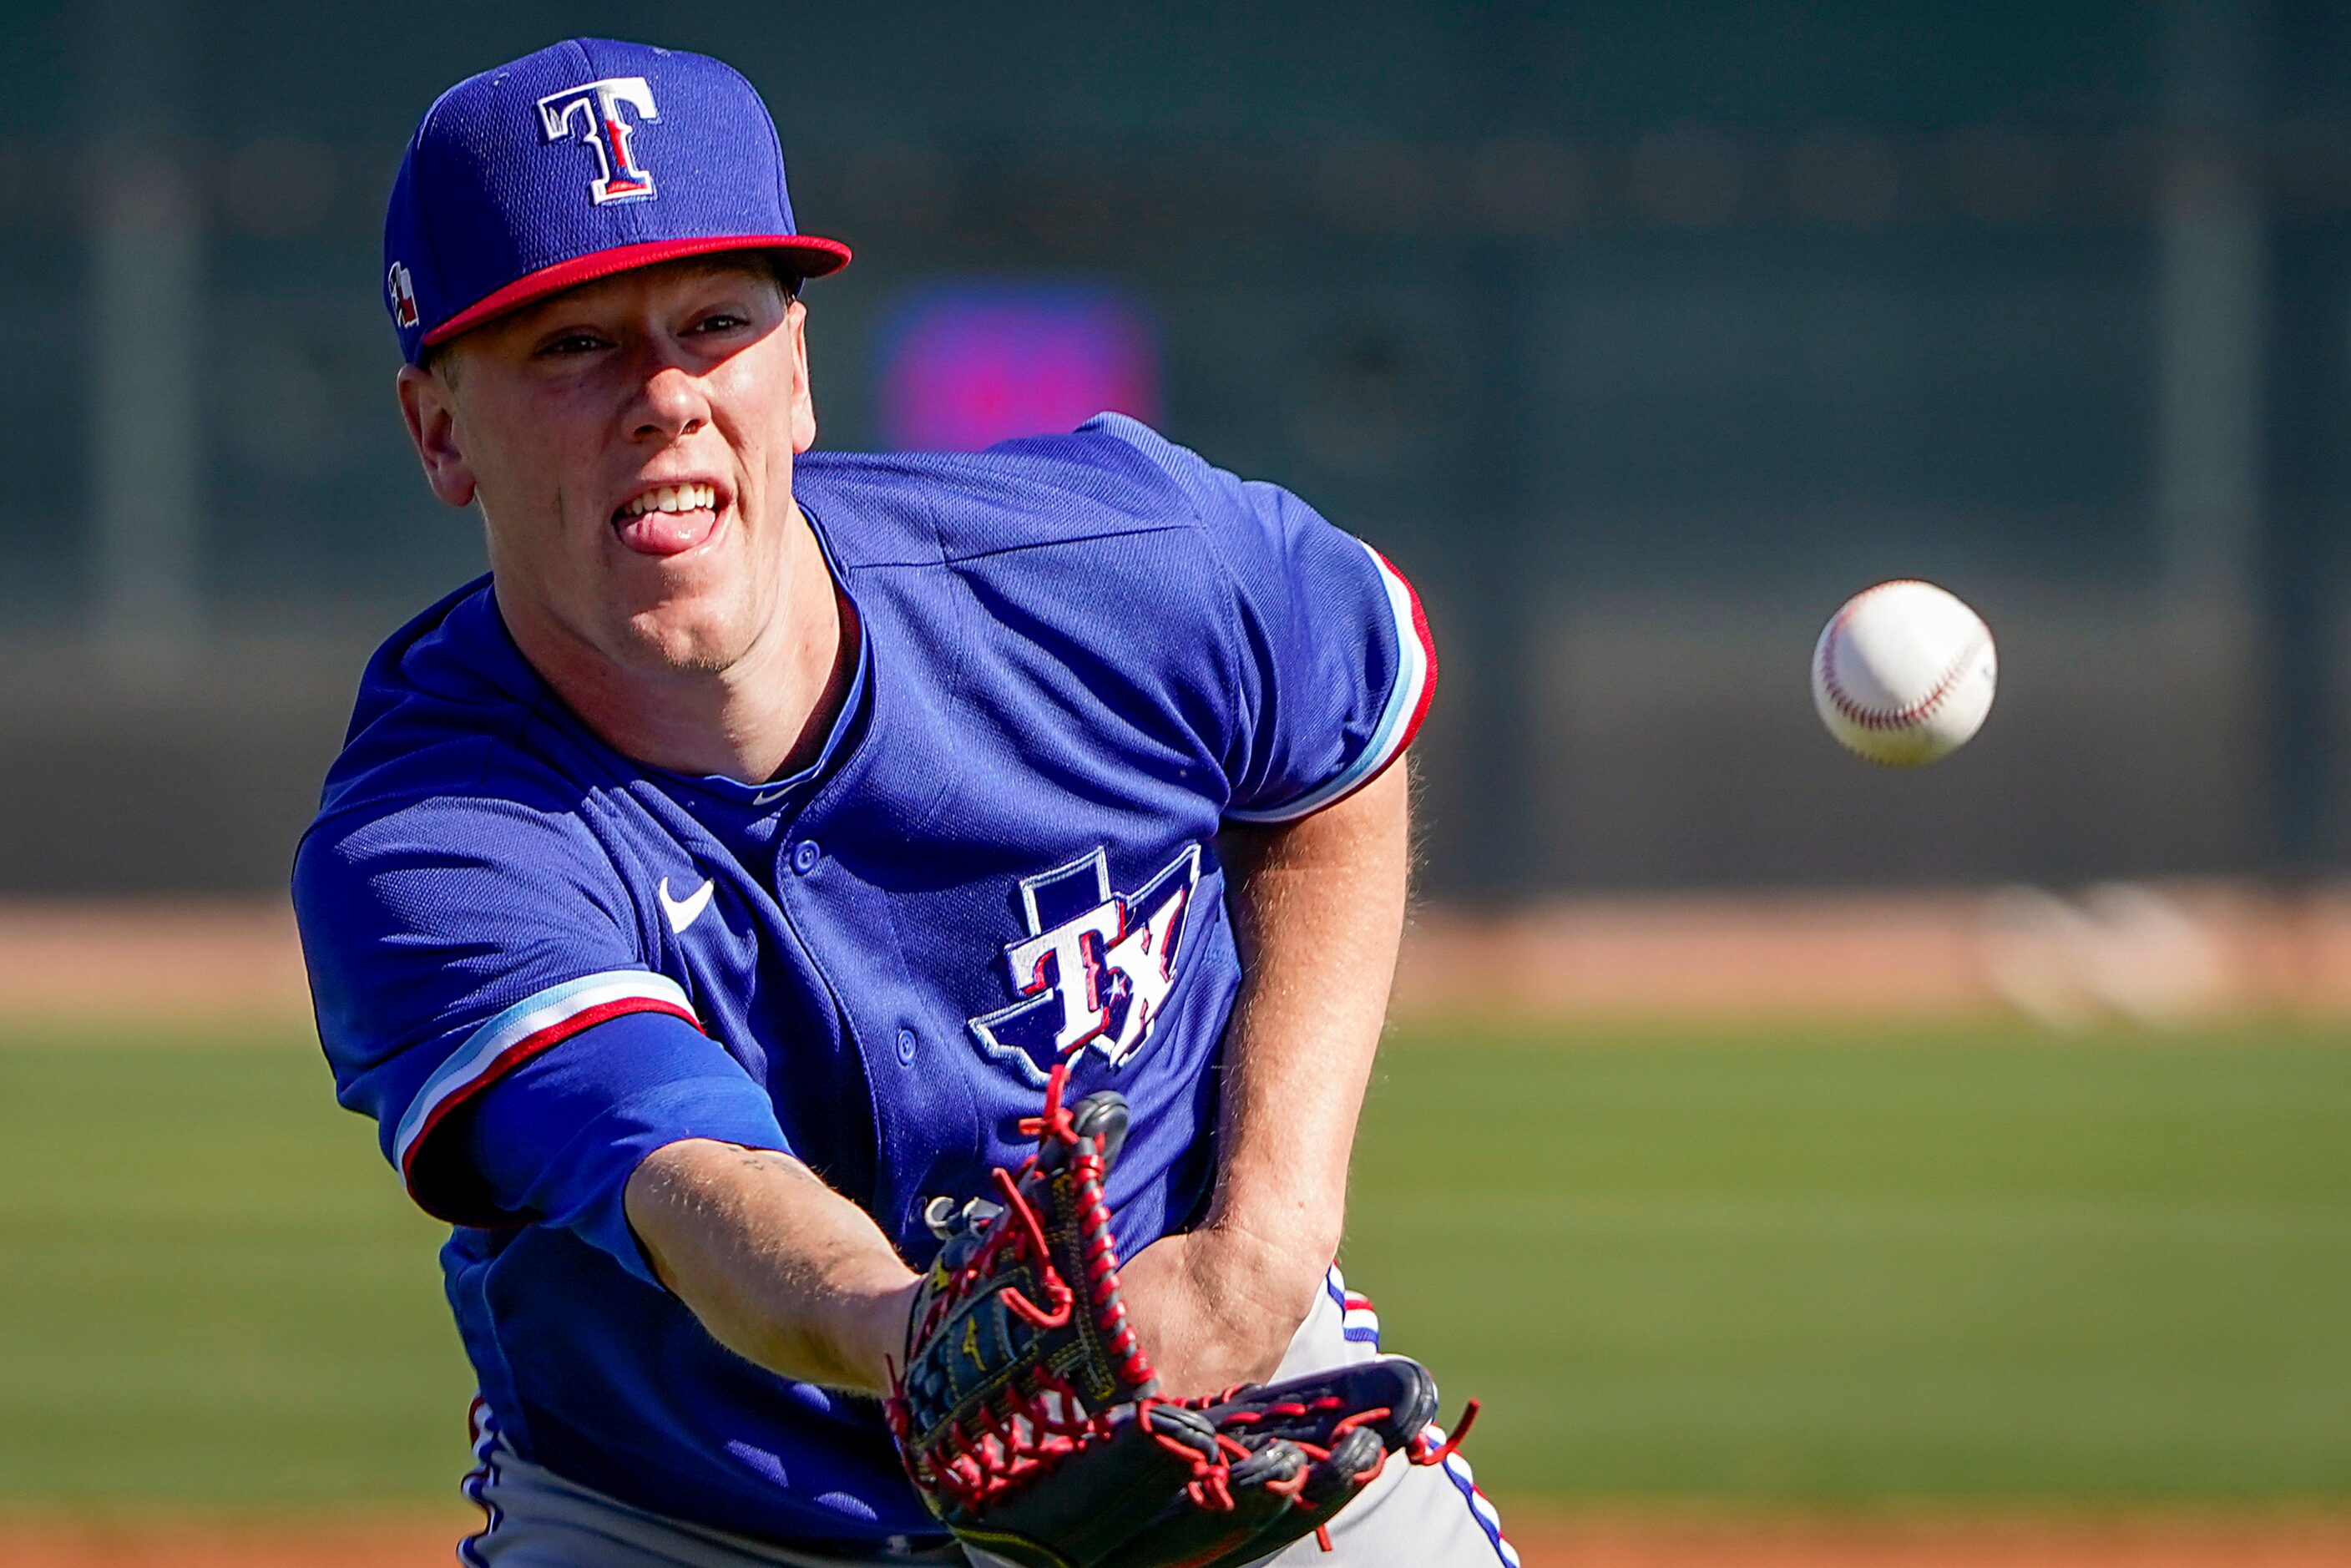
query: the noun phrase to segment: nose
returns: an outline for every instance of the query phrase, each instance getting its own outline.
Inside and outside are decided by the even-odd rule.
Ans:
[[[710,409],[706,392],[697,379],[674,360],[663,358],[646,367],[628,416],[632,439],[664,444],[698,432],[709,420]]]

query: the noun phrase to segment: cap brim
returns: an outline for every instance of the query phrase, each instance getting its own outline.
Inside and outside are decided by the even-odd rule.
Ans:
[[[805,277],[820,277],[838,270],[851,261],[851,248],[838,241],[803,235],[690,236],[619,246],[579,256],[528,274],[465,308],[425,333],[420,346],[434,347],[471,329],[573,287],[643,267],[691,256],[744,250],[789,252],[790,267]]]

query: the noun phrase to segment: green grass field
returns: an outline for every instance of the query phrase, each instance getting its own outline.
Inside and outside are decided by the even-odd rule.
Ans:
[[[2351,1479],[2351,1051],[2313,1036],[2256,1034],[2055,1044],[2016,1031],[1820,1042],[1803,1038],[1403,1038],[1387,1053],[1363,1142],[1348,1271],[1380,1304],[1391,1345],[1430,1360],[1457,1404],[1474,1392],[1489,1405],[1470,1454],[1503,1498],[1808,1509],[2346,1505]],[[438,1293],[434,1226],[408,1209],[362,1122],[333,1108],[322,1066],[305,1046],[0,1039],[0,1506],[51,1511],[444,1503],[463,1461],[466,1377]]]

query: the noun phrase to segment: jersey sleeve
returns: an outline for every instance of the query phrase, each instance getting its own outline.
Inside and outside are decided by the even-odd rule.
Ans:
[[[647,1155],[687,1136],[790,1153],[769,1101],[729,1053],[694,1025],[662,1009],[622,1013],[596,1024],[558,1049],[532,1056],[490,1091],[466,1103],[441,1131],[451,1151],[511,1213],[575,1230],[649,1283],[660,1284],[625,1218],[624,1193],[629,1178]]]
[[[457,1224],[495,1227],[541,1219],[571,1226],[640,1274],[646,1271],[619,1209],[620,1188],[644,1153],[682,1137],[708,1137],[760,1147],[787,1148],[767,1093],[700,1026],[686,991],[646,964],[633,911],[604,857],[576,821],[517,802],[442,795],[349,823],[315,827],[297,857],[293,889],[321,1037],[343,1105],[376,1118],[381,1147],[424,1210]]]
[[[1434,642],[1417,596],[1402,574],[1374,549],[1329,523],[1295,495],[1273,484],[1242,480],[1127,419],[1105,415],[1100,426],[1136,445],[1188,495],[1216,566],[1210,610],[1228,629],[1236,684],[1227,764],[1229,821],[1261,823],[1294,821],[1332,804],[1376,778],[1407,748],[1427,711],[1438,670]]]

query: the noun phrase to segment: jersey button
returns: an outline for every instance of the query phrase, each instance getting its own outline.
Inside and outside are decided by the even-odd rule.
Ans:
[[[797,873],[805,875],[813,871],[820,857],[820,850],[813,840],[802,840],[794,846],[790,857],[790,864]]]
[[[911,1064],[914,1059],[917,1042],[915,1033],[910,1029],[901,1028],[896,1034],[896,1054],[902,1064]]]

